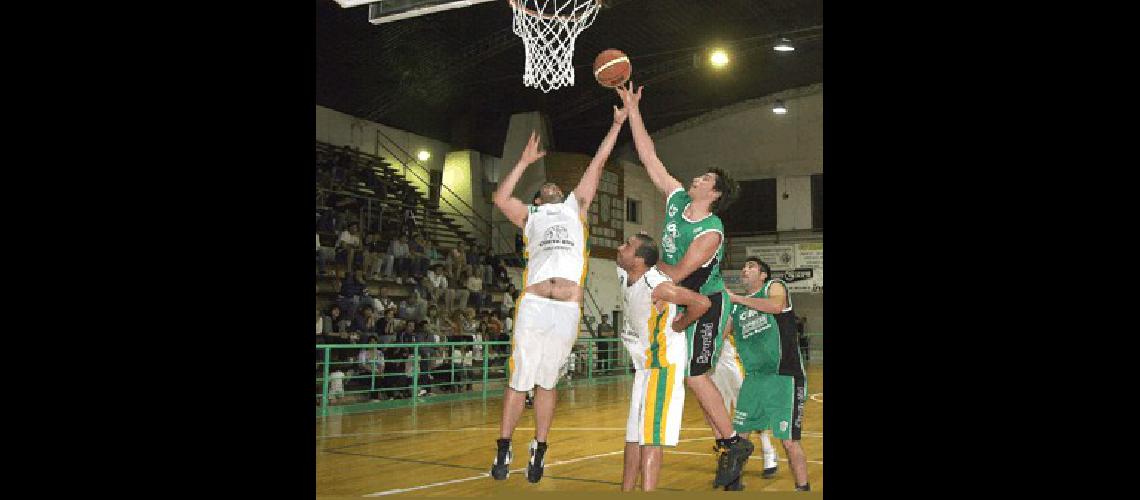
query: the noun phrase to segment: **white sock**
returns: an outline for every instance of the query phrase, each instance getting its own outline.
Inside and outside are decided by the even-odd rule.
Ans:
[[[767,455],[776,453],[771,443],[769,433],[766,431],[760,433],[760,438],[762,451]]]

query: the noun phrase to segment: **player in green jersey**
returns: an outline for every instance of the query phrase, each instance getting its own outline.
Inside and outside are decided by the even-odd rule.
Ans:
[[[634,144],[652,182],[666,197],[666,217],[661,240],[661,258],[657,267],[678,284],[707,296],[712,304],[708,311],[687,330],[690,357],[686,367],[686,383],[696,396],[708,422],[716,434],[719,459],[718,470],[731,470],[734,474],[731,478],[718,473],[714,486],[724,486],[736,480],[743,465],[754,448],[751,442],[736,435],[722,397],[707,373],[715,361],[722,339],[722,331],[730,307],[720,273],[720,265],[724,257],[724,225],[715,213],[723,211],[731,202],[736,192],[736,184],[721,169],[710,169],[693,179],[687,191],[680,181],[670,175],[657,155],[639,110],[642,87],[635,90],[631,81],[628,86],[616,88],[628,112]]]
[[[803,420],[803,408],[806,397],[806,375],[800,357],[794,314],[790,297],[783,281],[770,279],[770,267],[758,258],[748,257],[740,275],[746,290],[746,295],[736,295],[729,292],[729,298],[733,305],[728,332],[732,335],[738,358],[744,367],[744,378],[741,386],[733,419],[734,429],[747,435],[752,431],[771,429],[773,436],[782,441],[795,481],[797,491],[810,491],[807,474],[806,457],[800,443]],[[742,489],[743,485],[734,485],[730,489]]]

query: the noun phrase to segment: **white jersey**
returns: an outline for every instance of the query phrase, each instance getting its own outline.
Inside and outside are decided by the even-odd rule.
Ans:
[[[663,309],[658,310],[652,297],[653,289],[662,283],[672,280],[655,266],[649,269],[634,283],[627,283],[629,273],[618,267],[619,282],[623,293],[626,326],[622,330],[622,341],[629,352],[635,369],[659,368],[674,364],[684,365],[688,358],[685,333],[672,331],[672,324],[678,313],[678,305],[663,301]]]
[[[526,247],[527,268],[524,277],[525,286],[555,277],[563,278],[581,285],[585,275],[587,254],[585,226],[579,212],[579,205],[575,195],[572,191],[562,203],[553,203],[530,207],[523,233]]]

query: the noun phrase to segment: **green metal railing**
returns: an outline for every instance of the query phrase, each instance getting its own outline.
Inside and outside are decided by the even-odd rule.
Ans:
[[[446,401],[499,397],[509,378],[510,341],[483,341],[478,342],[405,343],[389,344],[316,344],[317,416],[328,416],[331,407],[343,412],[365,411],[383,408],[404,407]],[[621,380],[632,375],[631,359],[620,338],[579,338],[563,369],[558,388],[578,383],[601,383]],[[382,374],[367,373],[358,358],[360,350],[374,348],[386,351]],[[822,333],[806,333],[812,354],[804,362],[822,362]],[[336,379],[344,386],[338,391],[332,391]],[[466,364],[468,350],[471,364]]]
[[[395,344],[317,344],[317,380],[318,416],[328,415],[330,407],[340,404],[350,411],[407,406],[460,399],[486,399],[490,396],[498,397],[509,379],[510,341],[483,341],[478,342],[405,343]],[[584,380],[590,383],[632,375],[629,355],[618,338],[582,338],[577,340],[570,357],[564,365],[559,387]],[[376,348],[384,353],[382,374],[368,371],[358,357],[360,351]],[[336,381],[342,386],[335,391]],[[465,364],[469,356],[471,365]]]

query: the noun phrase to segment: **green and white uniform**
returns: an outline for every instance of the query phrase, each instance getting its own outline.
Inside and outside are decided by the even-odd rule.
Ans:
[[[723,223],[717,215],[711,213],[698,220],[691,220],[685,217],[684,211],[693,200],[683,188],[677,188],[667,196],[666,205],[665,223],[661,239],[661,260],[670,265],[678,265],[696,238],[709,233],[720,233],[720,242],[712,257],[678,284],[679,285],[707,296],[712,303],[708,311],[687,329],[686,334],[689,344],[689,361],[686,367],[687,377],[705,374],[716,360],[722,341],[721,333],[727,320],[731,305],[725,293],[720,267],[724,257],[725,241]]]
[[[766,313],[737,303],[732,309],[733,337],[736,353],[744,369],[744,377],[737,400],[733,419],[734,429],[741,432],[771,429],[775,438],[799,440],[802,429],[803,407],[806,396],[806,374],[800,358],[795,320],[790,294],[785,309],[777,314]],[[769,299],[769,290],[774,281],[770,280],[758,291],[748,297]]]

